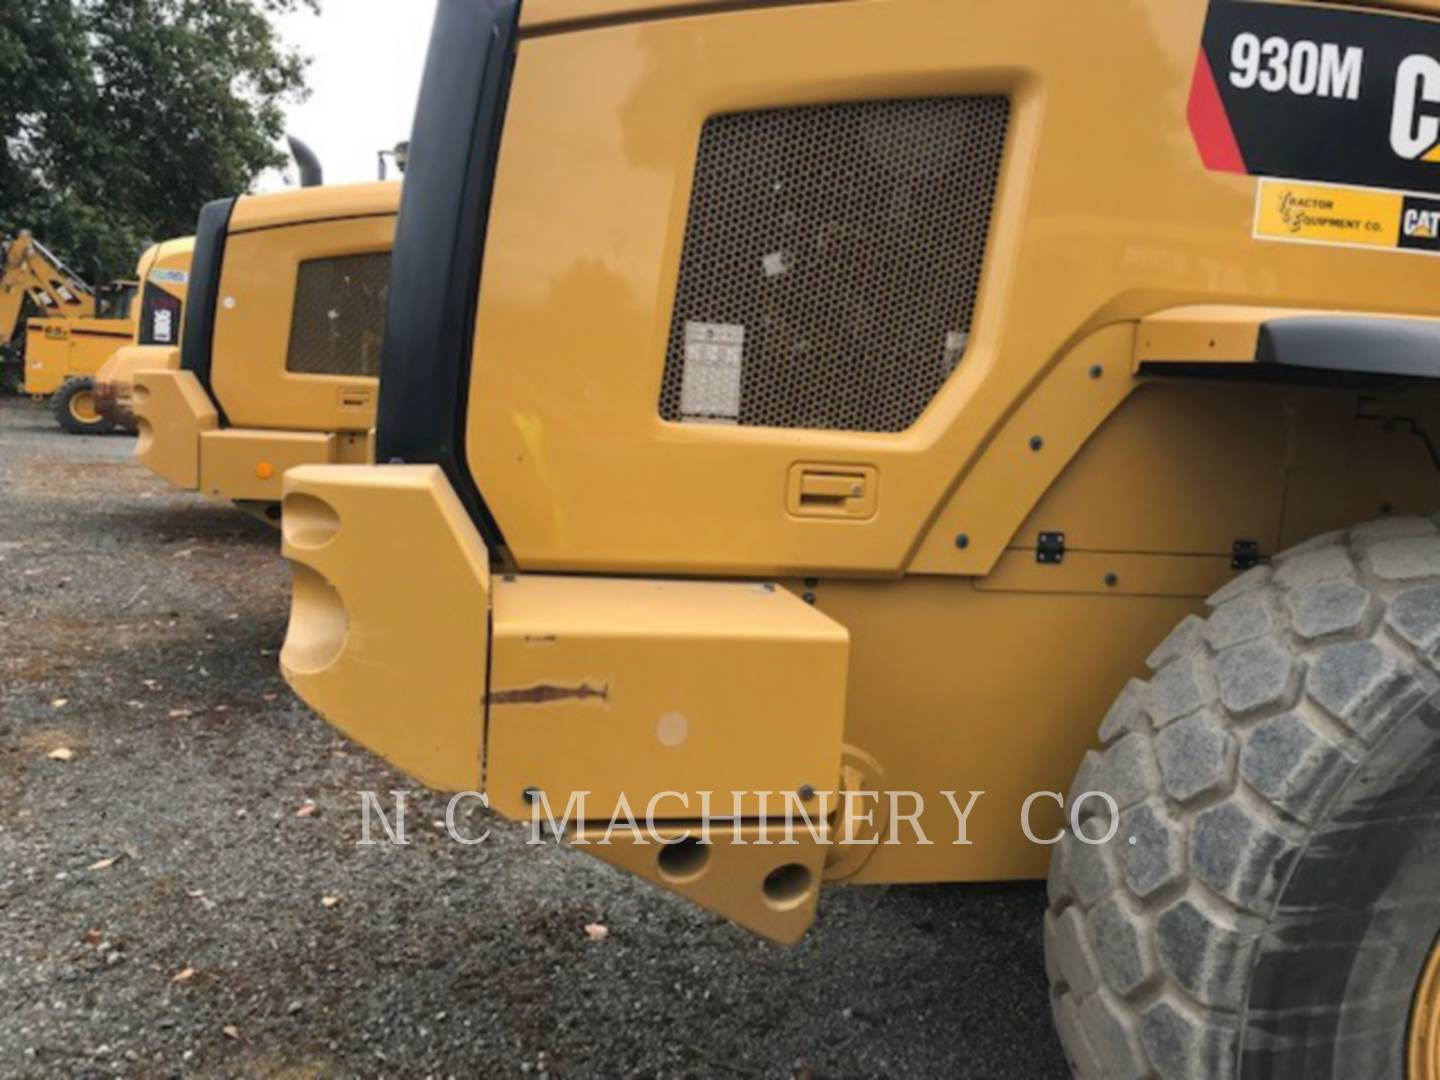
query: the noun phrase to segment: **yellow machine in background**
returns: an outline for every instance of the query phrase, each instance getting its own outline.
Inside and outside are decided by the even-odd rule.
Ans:
[[[4,245],[0,268],[0,345],[8,345],[21,331],[21,319],[27,300],[42,314],[76,318],[96,316],[97,306],[93,289],[27,231],[22,231],[18,237]]]
[[[271,521],[277,520],[284,472],[295,465],[369,461],[392,246],[400,183],[321,187],[217,201],[202,210],[194,244],[191,286],[178,365],[134,369],[133,408],[140,436],[136,454],[146,467],[178,486],[237,503]]]
[[[487,792],[491,807],[520,822],[551,813],[580,848],[781,942],[806,931],[823,883],[965,882],[1049,876],[1046,965],[1058,1030],[1081,1077],[1440,1077],[1440,710],[1440,526],[1440,260],[1440,20],[1360,5],[1174,0],[1084,6],[1065,0],[779,0],[441,0],[409,158],[386,336],[374,464],[305,465],[285,477],[284,552],[294,565],[293,613],[280,664],[292,687],[330,722],[428,785]]]
[[[107,430],[109,425],[95,410],[90,376],[134,333],[132,308],[137,286],[134,282],[116,282],[97,291],[26,231],[0,250],[0,345],[18,356],[23,367],[23,391],[35,396],[53,395],[54,412],[61,426],[74,433],[92,433]],[[27,307],[40,315],[25,320],[21,336],[21,322]]]
[[[130,431],[136,430],[132,404],[133,374],[140,369],[178,368],[184,306],[188,293],[194,238],[186,237],[166,241],[149,249],[142,258],[138,270],[141,283],[140,308],[131,342],[115,351],[96,373],[93,382],[94,409],[103,420],[116,427]]]

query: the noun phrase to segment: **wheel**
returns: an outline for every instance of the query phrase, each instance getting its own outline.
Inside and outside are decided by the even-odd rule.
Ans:
[[[73,434],[102,434],[113,430],[113,424],[101,415],[96,408],[93,383],[91,377],[68,379],[52,397],[52,410],[57,421],[64,430]]]
[[[1081,800],[1077,831],[1055,846],[1044,938],[1054,1017],[1072,1069],[1079,1077],[1440,1079],[1440,678],[1440,529],[1428,518],[1392,518],[1313,540],[1238,578],[1211,598],[1208,618],[1189,617],[1149,658],[1152,678],[1127,685],[1100,728],[1101,749],[1086,754],[1066,804],[1089,790],[1111,795]]]

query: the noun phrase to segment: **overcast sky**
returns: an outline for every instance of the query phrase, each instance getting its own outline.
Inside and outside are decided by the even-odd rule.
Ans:
[[[276,19],[285,41],[313,58],[309,73],[310,100],[290,107],[287,130],[310,145],[320,159],[327,184],[371,181],[377,178],[377,152],[409,138],[434,8],[435,0],[322,0],[323,14],[298,13]],[[267,191],[284,186],[284,177],[273,172],[262,177],[256,188]]]

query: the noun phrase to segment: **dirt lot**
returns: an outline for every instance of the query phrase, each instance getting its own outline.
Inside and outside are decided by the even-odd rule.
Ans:
[[[131,462],[132,440],[61,435],[43,406],[0,398],[0,1041],[0,1075],[39,1075],[832,1077],[836,1076],[1058,1076],[1064,1069],[1049,1024],[1038,930],[1045,900],[1041,886],[834,889],[823,898],[818,926],[793,950],[764,943],[571,850],[525,846],[523,833],[497,822],[490,842],[463,849],[435,828],[445,803],[416,790],[411,797],[410,847],[360,846],[360,791],[414,787],[335,734],[288,693],[276,670],[289,588],[275,533],[237,512],[170,489]],[[583,928],[598,921],[609,935],[592,942]]]

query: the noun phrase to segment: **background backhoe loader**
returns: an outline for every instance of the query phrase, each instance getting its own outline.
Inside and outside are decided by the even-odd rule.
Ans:
[[[139,432],[136,455],[145,466],[173,484],[235,503],[271,522],[278,520],[283,473],[298,464],[372,461],[369,433],[373,424],[390,263],[400,183],[375,183],[246,196],[210,203],[201,213],[194,244],[191,284],[178,363],[132,368],[132,406]]]
[[[133,305],[138,283],[124,281],[93,288],[26,231],[0,249],[0,350],[20,372],[23,392],[36,396],[52,395],[56,417],[61,426],[74,433],[92,433],[107,430],[110,425],[95,411],[91,376],[134,333]],[[139,270],[142,275],[152,252],[144,254]]]
[[[411,145],[395,252],[373,464],[306,464],[285,475],[283,533],[295,587],[282,668],[293,689],[337,727],[435,789],[487,791],[490,807],[522,823],[550,814],[578,847],[781,942],[804,933],[824,883],[967,882],[1048,876],[1047,965],[1057,1030],[1080,1077],[1440,1077],[1440,535],[1440,392],[1440,7],[1176,0],[1090,5],[939,0],[693,1],[441,0]],[[660,824],[664,842],[616,825],[623,814]]]

